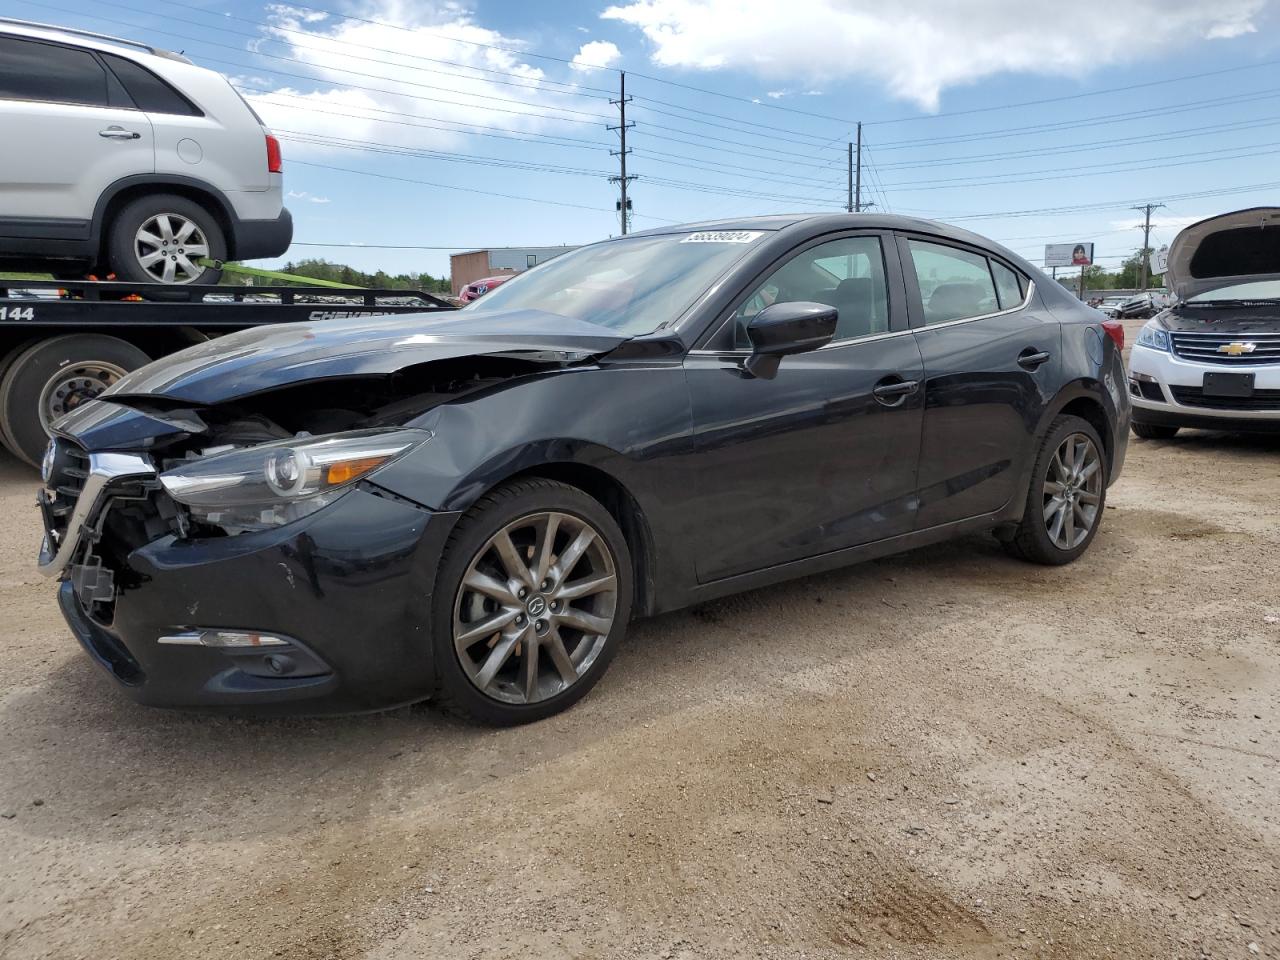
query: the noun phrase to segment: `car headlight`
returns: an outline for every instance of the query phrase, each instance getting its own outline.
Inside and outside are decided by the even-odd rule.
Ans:
[[[1167,352],[1169,348],[1169,340],[1167,331],[1153,320],[1147,322],[1142,328],[1136,341],[1137,345],[1143,346],[1148,348]]]
[[[186,463],[161,473],[159,480],[173,499],[187,506],[193,518],[235,532],[273,528],[307,516],[343,495],[356,481],[429,439],[432,434],[415,429],[374,429],[287,440],[245,448]]]

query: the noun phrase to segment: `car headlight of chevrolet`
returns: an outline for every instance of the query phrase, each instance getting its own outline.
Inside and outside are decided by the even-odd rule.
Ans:
[[[1143,346],[1151,349],[1168,352],[1169,348],[1169,341],[1168,334],[1165,328],[1151,319],[1143,326],[1136,341],[1137,345]]]
[[[400,457],[430,438],[431,433],[410,429],[395,428],[365,430],[293,439],[244,448],[183,464],[163,472],[158,478],[170,497],[187,507],[193,519],[237,532],[273,528],[307,516],[340,498],[360,479]]]

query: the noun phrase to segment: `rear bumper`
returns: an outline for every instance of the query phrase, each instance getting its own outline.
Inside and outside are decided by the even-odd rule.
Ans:
[[[168,535],[130,553],[115,572],[116,596],[110,605],[83,604],[71,580],[59,584],[59,603],[69,627],[86,650],[136,702],[157,706],[327,713],[380,709],[428,697],[435,682],[429,633],[435,574],[442,547],[457,515],[433,513],[368,488],[357,488],[310,518],[277,530],[199,541],[180,541]],[[277,634],[293,641],[291,647],[236,650],[172,642],[174,636],[203,628]],[[266,661],[269,655],[284,653],[297,668],[281,671]]]
[[[292,242],[293,224],[291,214],[287,208],[282,208],[278,218],[265,220],[235,220],[229,245],[229,258],[237,260],[248,260],[280,256],[286,252]]]

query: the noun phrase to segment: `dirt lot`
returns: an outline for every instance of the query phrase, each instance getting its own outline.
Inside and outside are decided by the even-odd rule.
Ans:
[[[1280,442],[1194,433],[1169,443],[1135,441],[1097,542],[1082,563],[1055,571],[1008,560],[989,539],[976,538],[743,596],[638,625],[600,688],[569,714],[506,733],[466,728],[422,707],[344,720],[250,720],[156,712],[129,703],[74,645],[32,560],[37,539],[33,476],[7,459],[0,466],[0,642],[0,955],[7,957],[175,958],[734,957],[1280,957]]]

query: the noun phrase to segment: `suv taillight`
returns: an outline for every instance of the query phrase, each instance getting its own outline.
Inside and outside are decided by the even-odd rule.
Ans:
[[[268,173],[282,173],[282,154],[280,145],[278,139],[274,136],[270,134],[266,134],[265,138],[266,144]]]
[[[1108,335],[1113,340],[1118,350],[1123,350],[1125,342],[1125,337],[1123,324],[1119,321],[1115,320],[1108,320],[1102,322],[1101,326]]]

